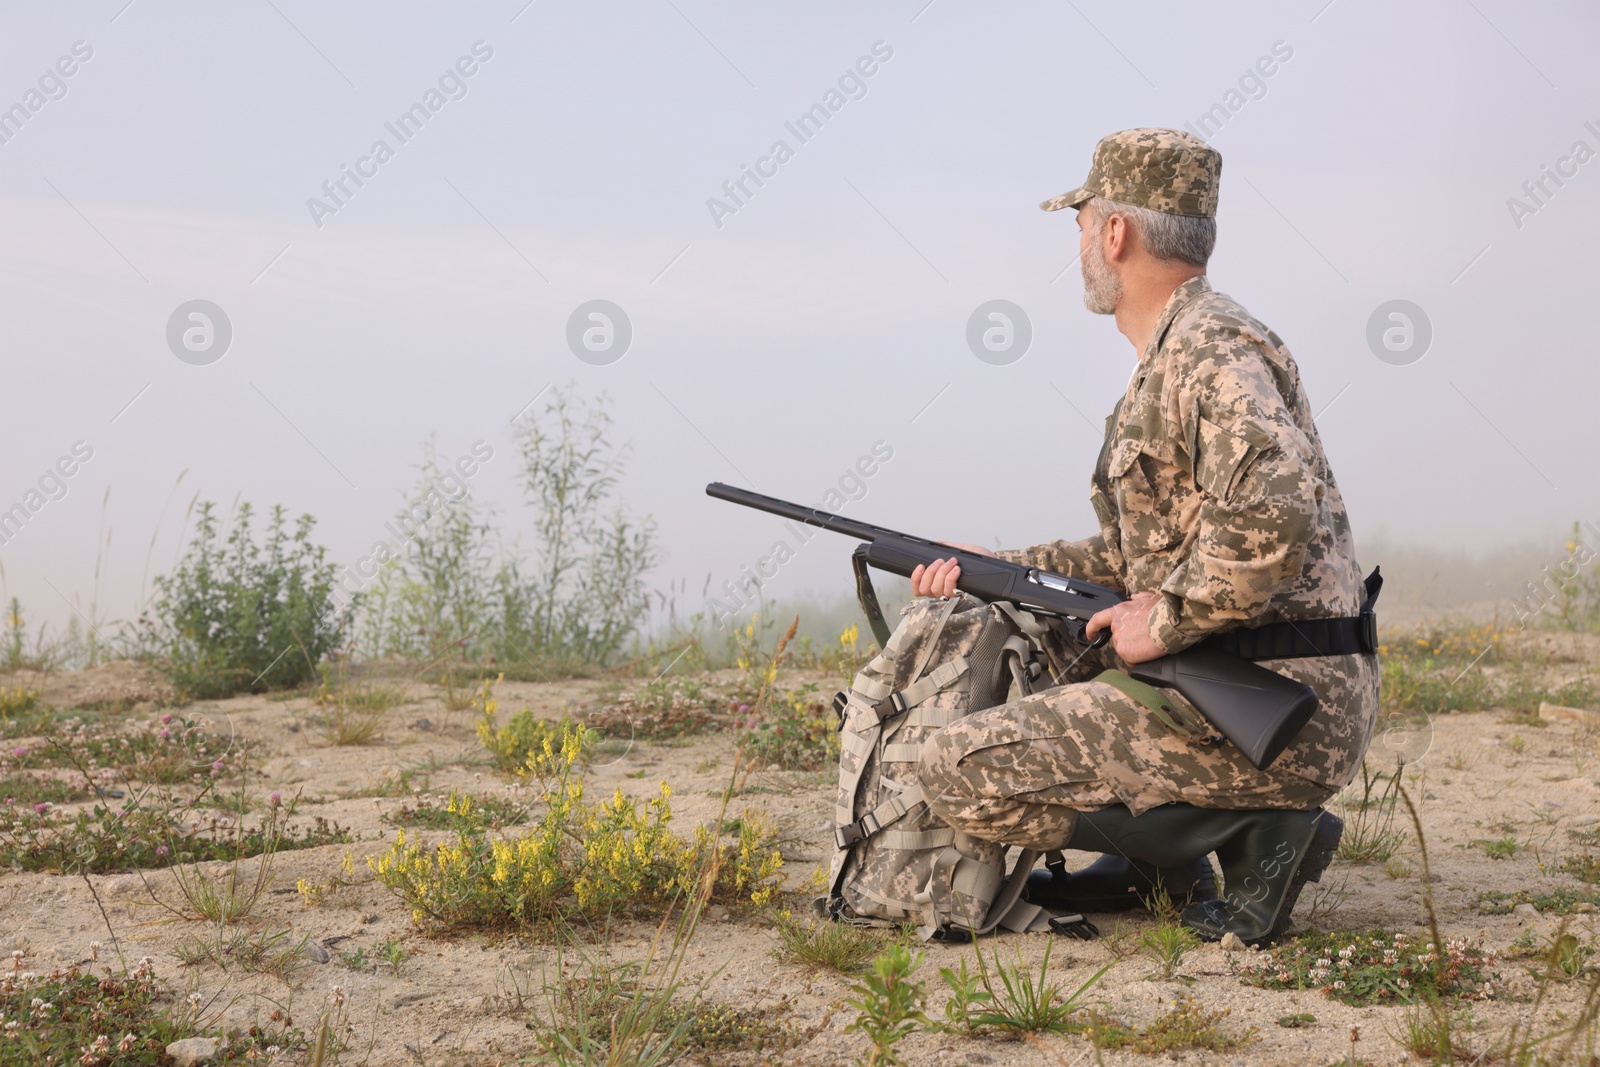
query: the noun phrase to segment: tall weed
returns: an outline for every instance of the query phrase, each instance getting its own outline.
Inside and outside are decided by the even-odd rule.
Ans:
[[[225,536],[221,532],[213,503],[201,502],[194,537],[174,573],[156,579],[155,640],[174,685],[196,698],[220,697],[249,688],[287,688],[314,678],[319,661],[340,644],[342,619],[332,600],[335,567],[326,561],[324,549],[310,540],[315,520],[305,514],[290,529],[283,507],[274,507],[261,542],[252,533],[253,508],[241,503]]]

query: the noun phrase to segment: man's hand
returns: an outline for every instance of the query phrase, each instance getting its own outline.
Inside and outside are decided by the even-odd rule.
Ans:
[[[960,569],[955,557],[938,560],[930,565],[920,565],[915,568],[910,578],[913,596],[920,597],[930,596],[945,597],[954,595]],[[994,552],[978,546],[960,543],[940,542],[973,555],[993,556]]]
[[[1127,663],[1131,665],[1159,658],[1167,653],[1151,637],[1149,631],[1149,615],[1160,599],[1160,593],[1146,590],[1093,616],[1086,627],[1086,635],[1092,639],[1101,630],[1109,628],[1112,636],[1111,644],[1118,655]]]

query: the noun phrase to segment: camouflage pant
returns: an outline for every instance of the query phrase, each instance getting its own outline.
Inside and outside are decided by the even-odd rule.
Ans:
[[[1037,849],[1061,849],[1072,835],[1078,812],[1124,802],[1136,814],[1163,803],[1184,802],[1203,807],[1235,809],[1272,808],[1313,809],[1339,790],[1277,767],[1257,771],[1230,742],[1188,739],[1122,690],[1099,680],[1059,686],[973,714],[940,729],[921,746],[919,766],[920,786],[931,811],[953,827],[976,838]],[[1181,697],[1164,690],[1187,717],[1198,714]]]

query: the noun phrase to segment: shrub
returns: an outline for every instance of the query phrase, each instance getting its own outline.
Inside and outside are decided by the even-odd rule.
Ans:
[[[1595,558],[1595,550],[1582,542],[1580,523],[1575,521],[1571,533],[1564,546],[1567,555],[1560,568],[1561,574],[1557,581],[1558,587],[1553,601],[1542,606],[1544,612],[1552,616],[1554,625],[1563,630],[1592,632],[1600,629],[1600,575],[1590,566]]]
[[[634,519],[612,497],[625,466],[628,447],[614,448],[608,438],[612,421],[603,395],[583,409],[566,393],[553,389],[539,416],[516,423],[525,495],[534,517],[534,561],[527,566],[513,556],[496,578],[499,621],[495,651],[503,663],[518,663],[528,658],[557,667],[605,664],[616,656],[647,614],[648,596],[642,577],[660,558],[653,518]]]
[[[539,411],[514,424],[524,492],[535,536],[530,555],[513,545],[499,552],[493,542],[494,530],[467,491],[442,492],[455,472],[441,468],[430,448],[421,467],[419,483],[400,514],[400,524],[413,531],[403,554],[387,563],[363,610],[361,646],[370,654],[385,652],[426,658],[447,675],[465,661],[494,660],[504,671],[543,678],[549,671],[578,672],[613,661],[635,634],[649,608],[643,577],[660,557],[653,519],[632,517],[614,496],[629,451],[610,442],[611,421],[604,396],[587,404],[556,388]]]
[[[846,1003],[857,1010],[856,1018],[846,1027],[846,1032],[859,1031],[865,1034],[873,1046],[863,1062],[869,1067],[896,1067],[904,1062],[899,1058],[897,1047],[900,1041],[928,1021],[921,1009],[925,999],[925,985],[912,978],[924,959],[920,952],[913,955],[905,945],[893,945],[873,960],[871,969],[861,982],[850,986],[856,997]]]
[[[487,651],[485,619],[492,611],[494,556],[490,542],[491,527],[471,494],[449,463],[441,463],[431,442],[426,445],[415,486],[394,518],[393,528],[410,532],[402,554],[383,563],[369,596],[363,601],[360,649],[369,659],[392,653],[421,659],[436,664]]]
[[[542,778],[547,772],[544,763],[558,757],[567,734],[576,735],[579,748],[576,758],[581,760],[596,739],[569,719],[555,721],[539,718],[527,706],[518,712],[503,727],[497,722],[498,702],[493,690],[498,678],[483,683],[473,703],[479,714],[476,724],[477,735],[498,769],[507,774],[533,774]]]
[[[738,823],[736,842],[727,844],[703,826],[689,841],[671,831],[670,789],[663,782],[659,795],[642,803],[617,791],[611,800],[586,804],[583,783],[576,773],[583,746],[582,729],[568,725],[558,747],[548,738],[534,764],[545,770],[541,784],[546,811],[533,827],[519,837],[493,835],[479,828],[457,830],[454,839],[426,849],[400,831],[388,852],[369,861],[379,880],[410,908],[414,922],[438,928],[550,926],[573,917],[599,918],[614,912],[643,913],[693,890],[711,858],[719,858],[712,899],[765,905],[776,894],[782,861],[770,820],[749,813]]]
[[[702,732],[712,725],[711,697],[703,683],[684,678],[657,678],[632,693],[623,694],[600,710],[582,716],[588,725],[618,740],[658,740],[675,738]]]
[[[0,722],[9,723],[12,719],[33,712],[38,704],[38,691],[20,688],[0,688]]]
[[[274,507],[261,544],[256,541],[251,528],[253,513],[249,504],[241,504],[225,539],[220,535],[212,502],[201,502],[193,541],[173,574],[156,579],[159,593],[154,609],[158,625],[155,641],[162,651],[171,680],[182,691],[199,698],[224,696],[248,688],[282,688],[298,685],[314,677],[318,662],[340,642],[342,617],[335,609],[332,596],[335,567],[325,561],[325,550],[310,540],[314,519],[303,515],[290,532],[283,507]]]
[[[807,683],[797,689],[788,691],[775,690],[761,712],[742,723],[748,730],[745,746],[747,764],[751,766],[772,766],[787,770],[816,770],[836,764],[839,756],[838,720],[831,707],[818,698],[816,684]]]
[[[737,694],[729,705],[740,733],[743,763],[740,784],[757,768],[769,766],[787,770],[813,770],[834,765],[839,757],[838,719],[830,707],[817,697],[817,685],[809,682],[792,691],[777,688],[778,676],[800,622],[797,614],[770,653],[761,647],[758,615],[742,628],[735,628],[729,638],[736,650],[735,661],[743,676],[736,685]]]

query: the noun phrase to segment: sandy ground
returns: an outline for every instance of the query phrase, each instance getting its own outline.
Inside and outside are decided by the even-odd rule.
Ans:
[[[412,798],[370,794],[407,769],[424,792],[504,790],[472,734],[470,713],[446,711],[434,686],[412,682],[408,702],[389,711],[381,741],[360,747],[327,747],[307,728],[310,698],[240,698],[191,706],[261,754],[251,792],[302,793],[301,817],[330,817],[360,835],[357,843],[281,853],[257,921],[310,936],[331,950],[330,962],[301,965],[288,981],[206,963],[185,967],[172,952],[177,941],[202,925],[167,919],[136,874],[98,876],[93,880],[127,959],[151,955],[161,976],[183,995],[197,991],[228,1024],[246,1025],[278,1007],[302,1024],[313,1022],[339,985],[346,991],[358,1046],[343,1061],[379,1064],[501,1063],[528,1052],[533,1042],[518,991],[536,990],[557,964],[554,947],[502,936],[427,937],[414,928],[400,903],[371,881],[310,907],[294,890],[297,879],[328,881],[349,853],[366,880],[365,857],[384,851],[396,832],[379,818]],[[1427,833],[1439,919],[1447,937],[1465,936],[1502,951],[1528,929],[1551,932],[1561,920],[1536,914],[1482,915],[1478,894],[1576,884],[1554,870],[1560,856],[1576,851],[1568,832],[1600,825],[1600,732],[1583,722],[1557,718],[1542,728],[1505,723],[1505,711],[1440,718],[1407,772]],[[1362,1024],[1361,1058],[1378,1063],[1407,1062],[1393,1038],[1402,1009],[1346,1007],[1315,992],[1275,992],[1243,985],[1236,973],[1251,955],[1205,945],[1184,960],[1185,981],[1150,980],[1151,961],[1136,955],[1116,962],[1089,1000],[1128,1022],[1149,1022],[1182,995],[1231,1012],[1231,1025],[1257,1028],[1256,1038],[1238,1053],[1176,1053],[1183,1063],[1326,1064],[1349,1053],[1349,1025]],[[794,1028],[796,1044],[767,1058],[773,1063],[831,1064],[852,1061],[866,1046],[860,1034],[847,1034],[846,979],[775,961],[770,919],[713,911],[696,938],[687,963],[714,1000],[764,1009]],[[110,938],[84,881],[70,876],[0,872],[0,954],[22,949],[35,970],[89,959],[91,942]],[[671,783],[679,832],[712,815],[734,753],[725,733],[598,756],[587,779],[593,796],[655,792],[661,780]],[[1321,893],[1303,898],[1296,918],[1330,930],[1378,926],[1421,935],[1420,875],[1392,878],[1380,867],[1337,864],[1330,870]],[[798,887],[827,857],[832,774],[766,772],[755,775],[735,803],[771,812],[783,831],[790,883]],[[913,1064],[1044,1064],[1097,1062],[1082,1037],[1049,1037],[1032,1043],[918,1033],[903,1046]],[[134,705],[98,714],[146,719],[163,705],[128,665],[44,679],[45,701],[64,708],[86,700]],[[550,716],[595,704],[600,682],[551,684],[503,683],[501,715],[527,704]],[[1471,1007],[1481,1043],[1526,1011],[1533,984],[1521,962],[1499,964],[1505,995]],[[1104,943],[1056,939],[1051,967],[1069,990],[1114,957]],[[400,968],[344,966],[339,954],[365,947],[367,956],[396,936],[414,953]],[[642,955],[655,928],[627,923],[614,929],[609,950],[619,958]],[[922,975],[938,991],[937,970],[972,950],[929,944]],[[1038,961],[1051,935],[1006,936],[1001,951]],[[1492,859],[1469,841],[1509,836],[1522,846],[1510,859]],[[1600,645],[1561,647],[1566,665],[1596,660]],[[1302,1011],[1316,1016],[1315,1025],[1286,1030],[1276,1020]],[[1574,932],[1593,943],[1595,915],[1576,915]],[[1104,1063],[1150,1062],[1153,1056],[1106,1051]],[[156,894],[173,893],[169,875],[148,876]],[[724,1054],[718,1062],[756,1062],[749,1054]],[[1414,840],[1399,855],[1419,867]],[[939,1018],[942,993],[934,991],[929,1014]],[[1123,931],[1152,923],[1122,916]]]

